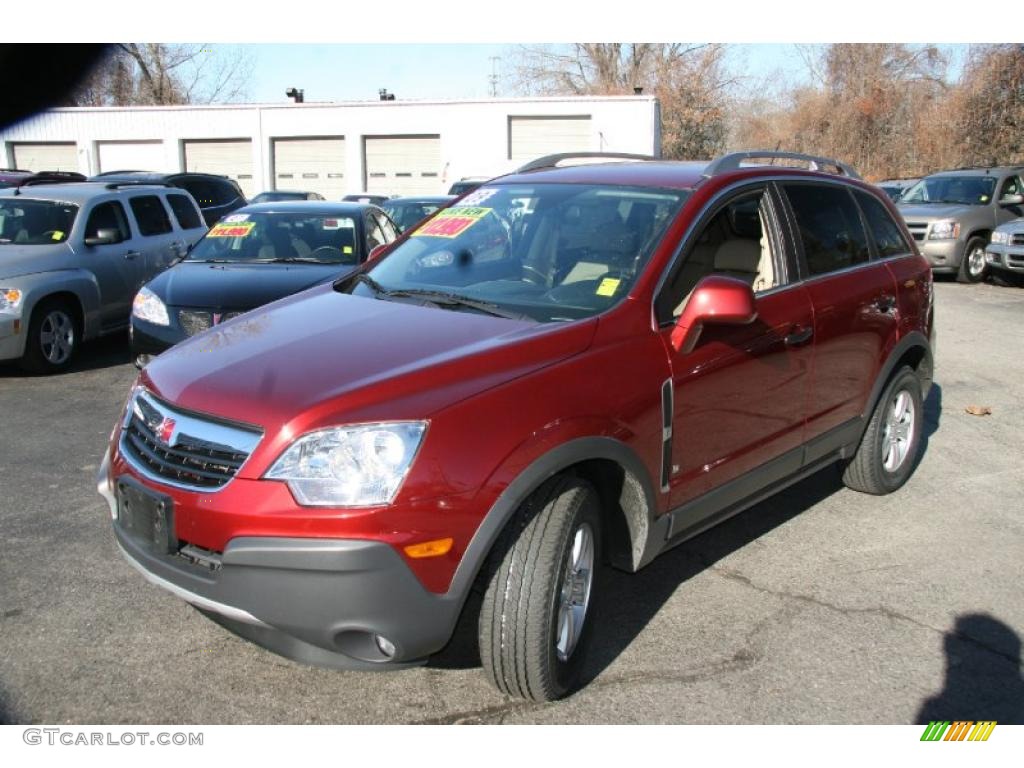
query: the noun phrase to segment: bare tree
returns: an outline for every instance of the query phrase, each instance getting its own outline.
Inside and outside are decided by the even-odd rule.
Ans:
[[[200,45],[118,43],[111,46],[110,53],[72,96],[72,104],[81,106],[165,105],[238,101],[246,97],[246,76],[252,66],[252,55],[242,48]]]
[[[1024,162],[1024,45],[1015,44],[977,46],[971,49],[954,105],[955,145],[959,150],[958,161],[963,164],[1016,163]]]
[[[638,87],[661,101],[663,155],[672,158],[711,156],[723,147],[726,134],[725,110],[731,80],[726,73],[724,65],[725,46],[708,44],[579,43],[566,46],[520,46],[510,85],[514,91],[526,95],[605,95],[632,94]]]

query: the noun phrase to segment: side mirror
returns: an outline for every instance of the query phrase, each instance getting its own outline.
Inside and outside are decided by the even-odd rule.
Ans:
[[[671,334],[671,342],[674,349],[682,354],[689,354],[695,347],[705,324],[733,325],[745,325],[754,321],[757,316],[753,291],[750,285],[741,280],[724,276],[712,275],[701,280],[691,294]]]
[[[122,240],[120,230],[113,228],[102,228],[97,230],[95,237],[87,237],[83,240],[85,245],[91,247],[102,245],[108,245],[120,243]]]
[[[388,244],[380,244],[373,248],[370,252],[367,260],[370,261],[375,259],[380,256],[386,251],[388,250]]]
[[[1020,194],[1004,195],[999,201],[999,205],[1009,206],[1024,205],[1024,195]]]

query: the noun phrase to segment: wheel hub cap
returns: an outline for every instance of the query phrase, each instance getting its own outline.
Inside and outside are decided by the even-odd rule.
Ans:
[[[914,401],[908,392],[904,390],[897,393],[893,399],[887,412],[883,436],[883,465],[886,471],[891,473],[897,471],[903,464],[909,453],[913,436],[915,413]]]
[[[980,248],[975,248],[969,255],[968,267],[972,275],[978,275],[984,270],[985,264],[985,259],[984,250]]]
[[[74,325],[70,317],[64,312],[55,310],[46,315],[41,325],[40,334],[40,342],[43,354],[51,364],[58,365],[67,361],[71,354],[74,344]]]
[[[555,644],[559,660],[565,662],[572,654],[581,636],[589,603],[594,571],[594,534],[589,524],[583,523],[574,531],[572,545],[560,586],[559,604]]]

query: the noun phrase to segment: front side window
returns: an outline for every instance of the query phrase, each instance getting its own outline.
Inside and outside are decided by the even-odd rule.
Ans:
[[[356,221],[351,217],[305,213],[236,213],[228,216],[213,226],[185,258],[189,261],[264,262],[305,262],[353,265],[361,261],[365,253],[356,240]]]
[[[812,184],[789,184],[783,185],[795,217],[809,276],[825,274],[867,262],[870,257],[866,234],[862,225],[858,210],[847,189],[840,186]]]
[[[110,201],[95,206],[89,215],[84,235],[84,239],[99,237],[99,231],[105,229],[112,229],[118,231],[122,242],[130,238],[130,233],[123,207],[119,201]]]
[[[45,200],[36,200],[19,197],[0,199],[0,245],[51,245],[66,241],[69,236],[79,209],[76,205]]]
[[[988,175],[953,175],[943,176],[926,177],[913,186],[900,200],[900,204],[939,204],[986,205],[991,201],[995,189],[996,179]]]
[[[874,197],[858,190],[855,194],[874,240],[879,257],[883,258],[905,254],[912,252],[911,247],[904,238],[900,229],[887,209]]]
[[[170,232],[172,228],[167,212],[160,198],[156,196],[142,196],[130,198],[130,206],[138,224],[141,236],[154,236]]]
[[[544,184],[532,186],[500,185],[479,188],[455,207],[445,209],[414,230],[407,239],[368,272],[373,284],[358,279],[342,287],[360,295],[409,300],[420,297],[427,306],[474,311],[463,299],[543,322],[572,320],[600,313],[626,296],[688,193],[683,191],[595,185]]]
[[[1005,179],[1001,187],[999,197],[1001,201],[1022,194],[1023,187],[1019,178],[1014,175]]]

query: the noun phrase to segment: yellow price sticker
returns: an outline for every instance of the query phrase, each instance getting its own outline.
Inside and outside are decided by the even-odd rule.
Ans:
[[[64,237],[64,231],[53,231],[51,238],[54,241],[61,241]]]
[[[342,248],[344,254],[352,254],[353,252],[353,247],[351,246],[343,246],[343,250]]]
[[[596,295],[607,297],[613,296],[619,287],[621,280],[614,278],[604,278],[596,290]]]

